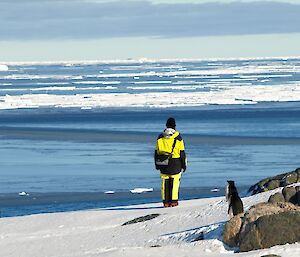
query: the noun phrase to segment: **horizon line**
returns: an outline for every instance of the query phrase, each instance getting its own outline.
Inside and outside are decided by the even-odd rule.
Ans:
[[[299,56],[280,56],[258,57],[223,57],[201,58],[148,58],[144,57],[140,58],[115,59],[97,59],[93,60],[89,59],[85,60],[64,60],[42,61],[0,61],[0,65],[29,65],[58,64],[105,64],[122,63],[126,64],[135,63],[143,63],[166,62],[185,62],[208,61],[223,61],[230,60],[228,61],[235,60],[264,60],[281,59],[285,60],[286,59],[296,59],[300,58],[300,54]]]

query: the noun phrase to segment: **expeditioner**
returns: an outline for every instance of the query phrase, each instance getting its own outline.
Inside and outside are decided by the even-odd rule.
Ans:
[[[174,118],[170,117],[166,123],[166,129],[158,137],[156,143],[156,147],[154,156],[156,169],[161,171],[160,175],[162,179],[162,185],[161,190],[164,207],[174,207],[178,205],[179,190],[180,180],[182,172],[185,172],[186,168],[187,161],[185,151],[184,142],[180,134],[176,129],[176,123]]]

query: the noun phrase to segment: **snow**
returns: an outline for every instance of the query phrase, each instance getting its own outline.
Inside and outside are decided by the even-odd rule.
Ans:
[[[160,62],[164,63],[183,62],[190,62],[209,61],[213,62],[226,60],[229,61],[245,61],[274,60],[278,60],[299,59],[300,56],[271,56],[269,57],[243,57],[237,58],[235,57],[231,58],[225,57],[227,58],[199,58],[195,59],[189,58],[184,58],[162,59],[163,58],[155,59],[130,59],[96,60],[77,60],[65,61],[61,60],[53,61],[29,61],[7,62],[8,65],[65,65],[66,67],[70,67],[74,65],[83,65],[106,64],[126,64],[149,63],[153,63]],[[214,64],[215,65],[222,65],[220,64]],[[211,66],[213,63],[210,63]]]
[[[116,85],[122,83],[119,81],[80,81],[78,82],[73,82],[73,84],[91,85],[93,84],[98,85],[96,84],[109,85]]]
[[[97,90],[102,90],[100,91],[106,90],[110,90],[117,89],[117,87],[110,86],[94,87],[81,87],[83,88],[72,86],[63,86],[65,87],[59,86],[55,86],[51,87],[47,87],[31,88],[0,88],[0,92],[3,91],[9,92],[28,91],[36,92],[41,91],[78,91]],[[4,85],[5,84],[0,84],[0,85]],[[6,85],[9,86],[9,84]]]
[[[135,82],[133,83],[138,85],[139,84],[171,84],[172,82],[173,81],[169,81],[161,80],[163,81],[157,80],[153,81],[143,81]]]
[[[29,196],[29,194],[23,191],[24,192],[21,192],[17,195],[22,196]]]
[[[45,107],[79,107],[77,108],[86,107],[96,108],[113,107],[157,107],[161,108],[170,107],[191,106],[214,105],[224,105],[222,104],[234,105],[255,104],[259,102],[277,102],[300,101],[300,86],[296,84],[289,84],[285,85],[275,85],[271,87],[259,85],[255,86],[226,86],[219,85],[214,87],[212,91],[200,92],[156,92],[128,94],[129,93],[110,93],[112,94],[97,93],[66,95],[35,94],[11,95],[0,96],[0,109],[32,108]]]
[[[114,191],[105,191],[104,194],[114,194],[116,192]]]
[[[201,77],[206,76],[209,78],[211,78],[207,76],[232,75],[236,75],[234,76],[241,75],[254,74],[263,75],[267,74],[274,75],[279,75],[276,77],[292,77],[292,74],[284,74],[285,72],[291,72],[296,73],[300,71],[300,67],[291,65],[259,65],[261,66],[253,65],[246,66],[223,67],[221,67],[214,69],[184,70],[170,71],[149,71],[145,72],[123,73],[118,73],[100,74],[93,76],[96,78],[102,78],[100,79],[107,78],[118,78],[151,77],[166,77],[164,78],[173,77],[183,77],[196,76]],[[271,74],[274,73],[279,73],[284,73],[282,74]],[[244,80],[247,78],[240,78]]]
[[[138,194],[148,192],[153,192],[153,188],[136,188],[129,191],[134,194]]]
[[[98,256],[115,257],[130,257],[151,256],[168,257],[172,255],[178,257],[185,256],[192,257],[201,256],[205,257],[246,256],[252,257],[270,254],[275,254],[285,257],[293,257],[300,256],[300,243],[276,246],[269,249],[259,250],[243,253],[234,253],[234,249],[229,249],[220,240],[224,224],[228,219],[227,212],[227,204],[224,197],[211,198],[181,201],[178,207],[170,208],[163,208],[161,203],[148,204],[61,213],[43,214],[22,217],[0,218],[0,242],[1,256],[10,257],[39,257],[43,256],[52,257],[65,257],[69,256],[76,257],[94,257]],[[273,192],[267,192],[254,196],[243,198],[244,206],[248,208],[258,202],[266,201]],[[133,219],[150,214],[160,214],[157,218],[143,222],[124,226],[122,224]]]
[[[0,64],[0,71],[8,71],[9,70],[8,66],[4,64]]]

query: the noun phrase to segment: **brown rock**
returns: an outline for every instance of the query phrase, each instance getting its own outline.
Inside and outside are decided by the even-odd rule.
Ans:
[[[147,221],[155,218],[159,216],[161,214],[149,214],[151,215],[142,216],[126,222],[121,225],[123,226],[133,224]]]
[[[300,213],[300,207],[298,207],[291,203],[287,202],[283,203],[278,203],[274,204],[268,203],[260,203],[251,207],[244,215],[243,224],[239,234],[239,240],[240,242],[244,236],[250,231],[251,227],[256,220],[261,217],[264,216],[276,214],[287,211],[299,211]]]
[[[296,181],[300,182],[300,168],[297,168],[295,171],[284,173],[271,177],[266,178],[251,186],[248,191],[251,195],[253,195],[273,189],[277,188],[280,186],[286,186],[298,182]],[[278,186],[278,182],[279,180],[279,184]]]
[[[291,187],[287,187],[283,188],[282,193],[285,199],[285,201],[290,202],[294,204],[298,203],[297,202],[296,197],[296,188],[292,186]]]
[[[270,180],[270,178],[267,178],[262,180],[258,183],[259,188],[260,187],[261,188],[265,187],[265,186]]]
[[[296,183],[298,179],[298,174],[295,170],[294,172],[289,173],[285,176],[282,179],[282,186],[286,186]]]
[[[245,214],[238,214],[229,220],[225,225],[223,235],[223,242],[229,246],[232,247],[238,246],[239,233],[242,225],[242,219],[244,215]]]
[[[299,205],[300,207],[300,186],[297,186],[296,189],[296,193],[297,205]]]
[[[275,194],[270,196],[268,201],[269,203],[273,203],[273,204],[281,202],[285,202],[285,199],[282,193],[278,192],[276,193]]]
[[[272,190],[277,188],[280,187],[280,181],[278,180],[270,180],[265,187],[266,188],[269,190]]]
[[[272,247],[272,246],[285,244],[288,243],[294,243],[300,241],[300,211],[288,211],[279,213],[276,214],[263,216],[259,217],[256,221],[252,223],[246,234],[241,238],[240,236],[240,251],[242,252],[259,249]]]
[[[300,182],[300,168],[297,168],[295,171],[297,174],[298,175],[297,182]]]

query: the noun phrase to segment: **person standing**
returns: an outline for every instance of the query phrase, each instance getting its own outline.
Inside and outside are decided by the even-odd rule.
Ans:
[[[165,207],[174,207],[178,205],[178,201],[180,180],[182,172],[186,172],[186,167],[187,161],[185,151],[184,142],[180,134],[176,129],[176,123],[174,118],[170,117],[167,121],[165,130],[157,137],[155,152],[154,156],[156,169],[160,171],[160,175],[162,179],[162,184],[161,188],[162,200]]]

